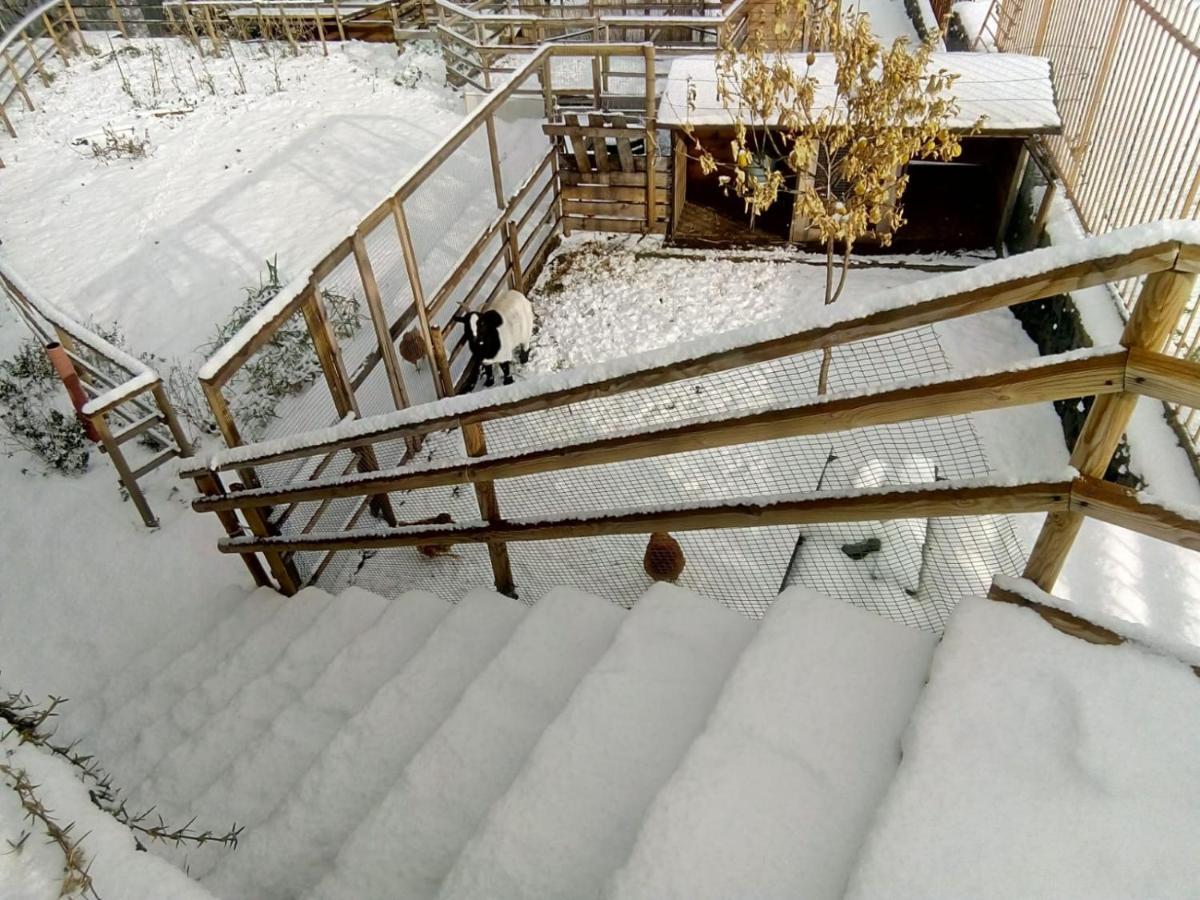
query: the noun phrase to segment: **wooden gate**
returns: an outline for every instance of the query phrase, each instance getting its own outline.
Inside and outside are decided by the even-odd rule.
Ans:
[[[644,121],[619,113],[590,112],[563,115],[563,124],[549,123],[542,127],[557,145],[564,233],[579,230],[665,234],[670,187],[669,155],[658,155],[653,131],[648,131]]]

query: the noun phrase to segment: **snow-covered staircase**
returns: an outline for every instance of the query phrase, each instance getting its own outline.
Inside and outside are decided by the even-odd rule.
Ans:
[[[239,847],[164,851],[222,898],[433,898],[835,896],[844,888],[870,819],[899,761],[900,736],[928,670],[934,638],[799,588],[781,595],[761,623],[679,588],[658,584],[629,610],[572,589],[557,589],[531,606],[483,589],[450,604],[421,592],[388,601],[354,588],[335,598],[311,588],[290,599],[259,590],[208,633],[152,650],[96,692],[90,712],[72,725],[138,805],[155,803],[165,817],[217,828],[234,821],[246,827]]]

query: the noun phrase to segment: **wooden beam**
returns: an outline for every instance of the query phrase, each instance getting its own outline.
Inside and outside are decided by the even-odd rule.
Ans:
[[[210,384],[218,388],[226,384],[248,359],[265,346],[275,335],[284,322],[302,308],[305,301],[304,291],[299,291],[291,300],[287,302],[266,322],[259,326],[255,332],[224,362],[213,376],[206,380],[201,378],[202,383]],[[318,280],[318,276],[314,274],[313,279]]]
[[[1080,477],[1073,483],[1068,507],[1079,514],[1192,550],[1200,551],[1200,520],[1162,506],[1141,501],[1134,492],[1115,484],[1097,479]]]
[[[959,485],[947,482],[939,485],[866,492],[853,495],[807,495],[797,498],[765,498],[762,503],[721,503],[686,506],[651,512],[605,514],[534,521],[499,521],[495,524],[421,529],[377,530],[362,534],[315,534],[302,537],[286,536],[268,539],[244,538],[221,541],[220,550],[228,553],[305,551],[329,549],[375,549],[425,544],[446,546],[464,543],[543,541],[609,535],[757,527],[935,517],[952,517],[1039,512],[1066,508],[1070,491],[1070,482],[1042,482],[1013,485]]]
[[[1168,270],[1154,273],[1147,278],[1122,336],[1122,344],[1128,348],[1157,352],[1166,344],[1185,309],[1196,281],[1196,275]],[[1138,397],[1137,393],[1124,392],[1098,397],[1094,402],[1071,454],[1070,463],[1084,477],[1101,478],[1105,473],[1132,416]],[[1028,560],[1023,576],[1047,592],[1051,593],[1084,519],[1078,512],[1067,511],[1048,515]]]
[[[369,308],[389,386],[396,409],[405,409],[409,404],[382,299],[361,233],[356,233],[352,239],[353,253]]]
[[[1167,270],[1174,264],[1178,244],[1170,241],[1126,254],[1064,266],[1050,272],[1016,278],[998,284],[941,294],[926,300],[858,315],[851,315],[765,341],[709,352],[686,359],[656,364],[575,387],[559,389],[515,400],[495,402],[459,415],[434,416],[415,424],[391,429],[384,427],[351,441],[315,441],[306,447],[257,455],[250,462],[275,462],[324,452],[335,447],[388,439],[408,433],[425,433],[452,427],[460,421],[483,421],[552,408],[614,394],[643,389],[875,337],[897,331],[1008,306],[1142,274]]]
[[[1200,408],[1200,363],[1134,348],[1130,351],[1126,377],[1126,389],[1141,395],[1193,408]]]
[[[434,359],[434,347],[425,296],[417,258],[402,201],[394,200],[393,205],[394,220],[400,244],[419,325],[427,350],[431,367]],[[434,376],[433,381],[439,398],[446,396],[440,379]]]
[[[329,479],[292,488],[255,491],[193,503],[197,511],[231,510],[243,505],[260,505],[416,489],[517,477],[805,435],[824,434],[930,417],[948,416],[1103,393],[1121,389],[1125,357],[1124,351],[1094,358],[1041,362],[1030,368],[941,381],[868,394],[839,396],[794,407],[721,417],[638,433],[610,435],[599,439],[468,462],[456,462],[409,472],[395,471],[352,481]]]
[[[995,601],[1008,603],[1028,608],[1036,613],[1055,629],[1063,633],[1095,644],[1108,645],[1116,645],[1123,642],[1123,638],[1110,630],[1094,624],[1087,620],[1064,611],[1029,599],[1016,592],[1007,589],[993,583],[989,591],[989,598]]]
[[[114,438],[103,412],[88,417],[100,437],[103,446],[112,463],[117,470],[120,482],[133,502],[145,525],[150,528],[157,528],[159,523],[137,481],[137,476],[130,468],[119,444]]]

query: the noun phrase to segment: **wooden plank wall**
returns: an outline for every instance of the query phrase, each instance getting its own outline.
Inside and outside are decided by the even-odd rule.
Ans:
[[[546,124],[545,132],[559,143],[558,164],[564,228],[565,234],[573,230],[665,234],[670,203],[670,155],[656,156],[653,164],[654,206],[652,215],[648,213],[647,136],[644,121],[619,113],[590,112],[563,115],[564,124]]]

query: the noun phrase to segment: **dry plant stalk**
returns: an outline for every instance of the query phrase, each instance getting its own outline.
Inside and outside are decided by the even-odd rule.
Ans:
[[[957,76],[943,69],[930,71],[933,38],[914,48],[902,36],[886,49],[872,31],[867,13],[844,11],[839,0],[776,0],[771,34],[756,27],[741,47],[726,43],[718,50],[716,95],[734,123],[734,137],[728,151],[704,144],[691,121],[683,127],[705,174],[717,174],[722,185],[741,199],[752,220],[775,204],[783,191],[795,194],[795,215],[804,218],[826,248],[825,304],[832,304],[842,293],[854,243],[872,232],[883,247],[904,223],[901,200],[908,183],[906,166],[913,158],[952,160],[961,153],[959,136],[948,127],[960,110],[951,90]],[[824,351],[818,390],[826,393],[831,350]],[[695,90],[689,85],[689,114],[695,110]],[[835,281],[835,250],[842,271]]]
[[[85,897],[98,898],[88,870],[88,863],[81,847],[81,839],[74,838],[71,834],[73,824],[62,826],[51,815],[37,794],[37,786],[32,783],[24,769],[0,763],[0,775],[16,795],[29,821],[62,851],[64,862],[63,878],[60,888],[60,897]],[[24,837],[11,849],[18,851],[24,843]]]

